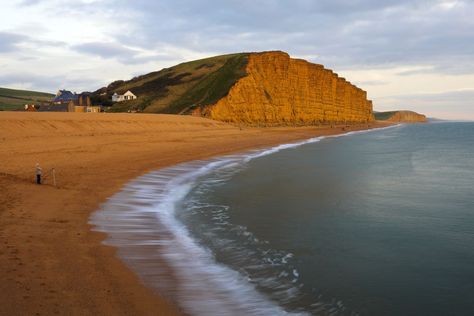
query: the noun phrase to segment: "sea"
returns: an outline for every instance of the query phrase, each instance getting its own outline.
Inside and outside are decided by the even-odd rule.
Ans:
[[[90,219],[95,229],[108,233],[107,244],[117,247],[119,257],[150,287],[179,305],[185,314],[193,315],[474,315],[474,122],[436,122],[424,124],[402,124],[386,128],[346,133],[338,136],[318,137],[294,143],[209,159],[189,162],[151,172],[132,181],[105,203]]]

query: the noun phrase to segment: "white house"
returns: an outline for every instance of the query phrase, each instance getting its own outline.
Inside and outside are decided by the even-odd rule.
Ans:
[[[115,92],[112,96],[112,101],[115,102],[120,102],[124,101],[137,99],[137,96],[133,94],[129,89],[127,92],[126,92],[122,95],[120,95]]]

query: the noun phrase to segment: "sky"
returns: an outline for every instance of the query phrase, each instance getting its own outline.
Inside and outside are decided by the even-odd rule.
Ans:
[[[4,87],[52,92],[62,89],[74,91],[93,91],[116,80],[124,80],[187,61],[227,53],[274,50],[286,51],[293,57],[324,65],[368,92],[368,97],[373,100],[375,110],[409,109],[443,119],[474,120],[474,0],[251,0],[9,0],[3,1],[0,16],[0,86]]]

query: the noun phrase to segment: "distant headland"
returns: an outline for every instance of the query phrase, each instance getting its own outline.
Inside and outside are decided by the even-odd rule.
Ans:
[[[428,120],[426,116],[412,111],[403,110],[401,111],[374,112],[374,117],[375,115],[376,120],[394,122],[403,122],[408,123],[427,122]]]

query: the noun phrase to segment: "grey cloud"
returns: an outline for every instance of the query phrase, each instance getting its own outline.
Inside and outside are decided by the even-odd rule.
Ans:
[[[23,0],[18,3],[19,6],[30,6],[38,4],[42,2],[42,0]]]
[[[91,42],[73,46],[70,48],[78,52],[92,55],[100,57],[106,59],[114,58],[125,64],[134,64],[145,63],[150,61],[163,60],[168,60],[174,58],[165,54],[156,53],[151,55],[144,56],[140,55],[140,51],[135,49],[129,48],[124,46],[119,43],[103,42]]]
[[[358,86],[376,86],[385,85],[389,83],[389,82],[381,80],[369,80],[365,81],[355,81],[354,84],[356,84]]]
[[[474,105],[474,87],[473,89],[453,90],[440,93],[431,93],[409,94],[404,94],[395,96],[399,99],[409,100],[412,99],[420,99],[432,101],[452,101],[454,96],[457,100],[468,101]]]
[[[32,56],[21,56],[23,57],[19,57],[18,60],[21,61],[27,61],[38,60],[38,57]]]
[[[128,21],[132,27],[129,33],[116,34],[117,39],[126,41],[142,47],[150,47],[159,43],[165,43],[201,52],[214,52],[218,53],[280,49],[297,56],[315,54],[320,56],[316,61],[334,68],[360,67],[366,65],[376,66],[382,64],[439,64],[439,69],[446,69],[448,64],[455,58],[472,58],[474,54],[474,33],[470,32],[474,27],[474,22],[467,17],[474,14],[474,4],[466,1],[463,7],[450,10],[435,9],[436,1],[380,1],[370,0],[342,1],[311,1],[307,0],[289,1],[198,1],[184,0],[171,2],[165,1],[149,1],[139,0],[130,5],[125,1],[118,2],[117,10],[122,11],[131,10],[136,15]]]
[[[41,89],[45,91],[51,91],[48,86],[56,81],[56,82],[60,80],[52,76],[41,76],[31,73],[4,73],[0,75],[0,86],[29,86],[31,85],[35,87],[35,89]]]
[[[402,76],[409,76],[423,74],[430,74],[435,72],[435,68],[428,68],[426,69],[421,69],[402,71],[397,73],[397,75]]]
[[[163,45],[178,47],[201,53],[217,54],[241,51],[284,50],[295,56],[318,55],[313,61],[335,69],[344,69],[393,65],[413,65],[418,64],[433,65],[435,72],[461,73],[467,67],[450,67],[453,60],[462,60],[466,65],[474,56],[474,21],[470,18],[474,13],[474,2],[464,1],[461,6],[446,10],[436,9],[441,0],[350,0],[294,0],[290,1],[270,0],[229,0],[225,1],[209,0],[196,1],[192,0],[160,1],[137,0],[132,2],[124,0],[106,0],[91,4],[75,1],[66,7],[60,6],[50,11],[67,10],[67,15],[80,15],[86,12],[98,12],[105,17],[112,18],[128,26],[108,35],[118,43],[127,43],[131,46],[154,50]],[[120,47],[112,47],[90,43],[74,48],[84,53],[136,63],[142,62],[134,52]]]
[[[22,50],[18,46],[18,44],[25,43],[33,45],[37,47],[54,46],[62,45],[66,45],[66,43],[59,41],[43,40],[39,40],[26,35],[15,33],[8,32],[4,32],[0,31],[0,53],[16,52]]]
[[[32,87],[36,90],[44,92],[50,92],[52,93],[58,90],[58,88],[63,88],[72,89],[76,88],[78,92],[85,87],[94,86],[98,87],[103,83],[98,80],[94,81],[93,79],[83,78],[77,78],[65,75],[59,75],[55,76],[51,75],[39,75],[35,73],[28,73],[24,72],[22,73],[5,73],[0,75],[0,86],[13,87],[13,88]]]
[[[430,61],[434,66],[418,69],[398,72],[397,75],[402,76],[411,76],[416,75],[435,74],[458,75],[474,74],[474,65],[471,58],[467,56],[453,56],[452,59],[447,60],[431,59]]]
[[[96,55],[105,58],[121,57],[134,56],[137,52],[134,50],[124,47],[119,44],[115,43],[90,42],[79,45],[71,47],[76,51],[88,54]]]
[[[16,44],[23,42],[26,38],[27,37],[19,34],[17,34],[8,32],[4,32],[0,31],[0,53],[5,52],[9,52],[17,50]]]
[[[64,41],[50,40],[40,40],[30,37],[28,37],[26,41],[25,41],[38,47],[53,46],[53,47],[62,46],[67,46],[68,43]]]

